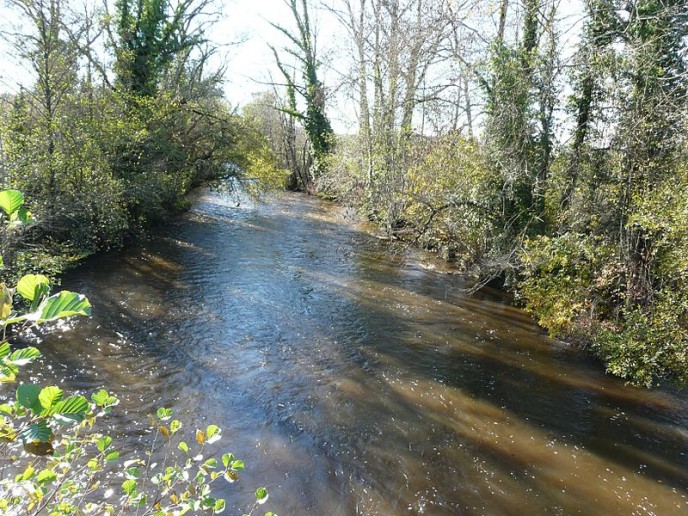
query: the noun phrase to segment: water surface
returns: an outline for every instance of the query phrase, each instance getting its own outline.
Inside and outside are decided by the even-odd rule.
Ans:
[[[128,448],[148,441],[146,415],[164,404],[189,425],[215,423],[224,429],[224,446],[245,461],[249,469],[239,482],[221,489],[237,512],[249,509],[255,488],[265,484],[271,496],[264,509],[287,514],[341,515],[364,514],[675,514],[688,513],[688,404],[681,395],[635,389],[604,375],[598,364],[547,338],[523,312],[508,305],[497,292],[464,296],[462,279],[432,257],[418,252],[395,252],[354,222],[346,210],[305,196],[285,194],[259,206],[219,193],[200,194],[191,212],[160,229],[157,236],[125,252],[100,255],[65,277],[62,286],[88,295],[94,307],[93,318],[72,322],[65,332],[45,335],[43,368],[35,373],[44,382],[60,377],[64,387],[89,392],[104,385],[123,400],[108,422]]]

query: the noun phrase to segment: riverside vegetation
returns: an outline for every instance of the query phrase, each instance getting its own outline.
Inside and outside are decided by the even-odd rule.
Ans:
[[[329,87],[344,90],[356,106],[357,132],[336,138],[323,157],[322,137],[330,134],[321,117],[323,97],[312,93],[327,90],[312,66],[316,35],[306,20],[314,2],[287,0],[294,16],[294,31],[276,27],[289,39],[283,55],[296,55],[304,79],[296,85],[290,78],[284,100],[274,93],[259,96],[247,110],[257,115],[283,167],[291,169],[296,186],[356,206],[392,236],[437,251],[480,277],[477,287],[491,281],[506,286],[552,335],[587,348],[604,362],[608,371],[633,383],[649,387],[664,382],[688,385],[688,152],[686,124],[688,109],[688,12],[683,0],[582,0],[573,22],[565,3],[549,0],[447,2],[438,0],[397,0],[390,2],[346,0],[326,4],[321,14],[338,22],[347,58],[337,69],[345,79]],[[295,92],[300,93],[307,110],[293,114]],[[293,150],[310,142],[312,153],[298,154]],[[563,37],[577,32],[575,46]]]

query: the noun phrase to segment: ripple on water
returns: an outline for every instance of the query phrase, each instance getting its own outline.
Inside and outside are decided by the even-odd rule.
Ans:
[[[581,514],[683,513],[688,511],[688,405],[678,394],[635,390],[603,374],[599,366],[544,337],[526,314],[502,302],[500,294],[489,291],[465,298],[462,279],[433,257],[409,250],[387,251],[342,209],[307,196],[281,195],[262,205],[216,193],[198,193],[191,213],[161,229],[158,237],[130,250],[96,257],[64,278],[63,286],[87,294],[94,307],[94,317],[37,337],[45,354],[44,365],[31,373],[44,382],[65,377],[64,387],[86,391],[105,385],[124,400],[112,420],[112,429],[131,445],[146,442],[145,415],[162,404],[201,425],[213,422],[223,427],[227,446],[249,466],[243,479],[222,492],[236,510],[247,511],[257,485],[267,485],[271,494],[268,508],[284,514],[513,514],[519,512]]]

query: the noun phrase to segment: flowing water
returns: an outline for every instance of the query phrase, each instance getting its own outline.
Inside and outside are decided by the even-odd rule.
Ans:
[[[603,374],[600,366],[546,337],[523,312],[509,305],[494,291],[465,297],[462,280],[433,258],[420,252],[394,252],[347,216],[346,210],[308,197],[286,194],[258,206],[216,192],[199,195],[191,212],[160,229],[157,236],[125,252],[98,256],[64,278],[62,286],[88,295],[94,307],[94,317],[70,322],[64,331],[47,333],[41,346],[46,358],[33,375],[43,382],[62,377],[64,388],[89,392],[104,385],[123,401],[107,421],[128,449],[149,442],[147,415],[164,404],[189,426],[215,423],[223,428],[223,446],[245,461],[248,469],[239,482],[221,488],[236,512],[250,509],[255,488],[266,485],[271,497],[260,513],[269,509],[281,515],[435,514],[688,514],[688,404],[680,394],[635,389]]]

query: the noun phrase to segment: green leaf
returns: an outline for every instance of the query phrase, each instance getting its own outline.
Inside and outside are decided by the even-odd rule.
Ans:
[[[180,429],[182,425],[180,421],[178,420],[173,420],[170,424],[170,430],[172,434],[174,434]]]
[[[131,467],[133,468],[129,468],[124,471],[125,478],[135,480],[140,478],[141,476],[141,469],[137,467]]]
[[[105,460],[109,462],[112,462],[118,460],[120,456],[120,452],[116,451],[112,451],[105,456]]]
[[[218,464],[217,460],[214,458],[209,458],[211,459],[207,459],[204,463],[204,466],[206,466],[210,468],[216,468]]]
[[[55,386],[50,386],[42,389],[39,394],[38,398],[41,405],[44,410],[47,414],[53,406],[62,400],[63,395],[63,391],[59,388]]]
[[[205,498],[201,500],[201,504],[202,508],[209,509],[214,509],[216,503],[216,499],[212,498],[208,497],[210,498]]]
[[[20,191],[16,190],[4,190],[0,192],[0,208],[5,211],[6,215],[11,215],[19,209],[23,205],[24,201],[24,196]]]
[[[9,316],[12,310],[12,301],[13,293],[11,289],[8,289],[5,283],[0,283],[0,319],[5,320],[5,325],[9,324],[6,320]]]
[[[171,409],[167,409],[167,408],[162,407],[157,410],[157,417],[162,421],[164,421],[170,419],[173,413]]]
[[[68,291],[62,291],[59,293],[51,296],[41,303],[37,311],[29,316],[30,319],[36,320],[36,322],[41,323],[77,315],[87,316],[91,314],[91,305],[87,298],[83,295]]]
[[[137,484],[136,480],[130,479],[129,479],[122,483],[122,489],[127,496],[131,496],[135,494],[137,489]]]
[[[111,395],[104,389],[100,389],[98,392],[91,395],[91,399],[97,406],[101,408],[105,408],[110,407],[116,405],[119,401],[116,397]]]
[[[224,499],[217,499],[214,506],[213,511],[215,513],[220,513],[224,511],[226,507],[226,503]]]
[[[39,399],[39,395],[41,391],[41,387],[34,384],[22,384],[17,388],[16,395],[17,401],[24,407],[31,410],[37,414],[43,410]]]
[[[30,425],[21,432],[20,431],[19,437],[24,444],[29,444],[34,442],[47,443],[52,439],[53,435],[52,431],[45,420]]]
[[[236,460],[231,463],[230,468],[237,471],[244,470],[245,468],[244,462],[241,460]]]
[[[9,342],[6,341],[1,344],[0,345],[0,360],[4,359],[5,358],[10,355],[11,348]]]
[[[221,437],[221,431],[219,427],[215,425],[209,425],[206,430],[207,442],[212,443],[218,441]]]
[[[33,216],[32,215],[30,211],[28,211],[25,207],[21,207],[18,211],[17,214],[17,218],[16,220],[22,224],[30,224],[34,222]]]
[[[17,350],[12,353],[8,361],[12,364],[18,366],[22,366],[30,363],[34,361],[41,356],[40,352],[37,348],[33,347],[28,347],[21,349]]]
[[[256,495],[256,499],[259,504],[262,504],[266,502],[268,498],[268,493],[266,487],[262,487],[257,489],[255,495]]]
[[[36,481],[39,483],[47,483],[52,481],[57,478],[57,474],[55,471],[48,469],[43,469],[36,477]]]
[[[230,463],[234,461],[235,459],[236,458],[232,455],[234,454],[225,453],[222,457],[222,461],[225,468],[229,467]]]
[[[28,480],[32,478],[34,476],[35,470],[31,465],[29,465],[22,474],[17,477],[21,480]]]
[[[53,410],[53,418],[59,423],[63,425],[81,422],[86,416],[90,409],[89,404],[85,397],[78,395],[74,395],[56,404]]]
[[[112,438],[108,436],[103,436],[98,439],[96,443],[97,447],[100,452],[104,452],[107,448],[109,448],[112,442]]]
[[[27,274],[20,279],[16,287],[17,292],[25,299],[29,301],[33,301],[40,298],[48,291],[49,285],[49,280],[46,276],[42,275]]]
[[[181,441],[178,446],[178,448],[186,453],[190,452],[189,451],[188,445],[183,441]]]

